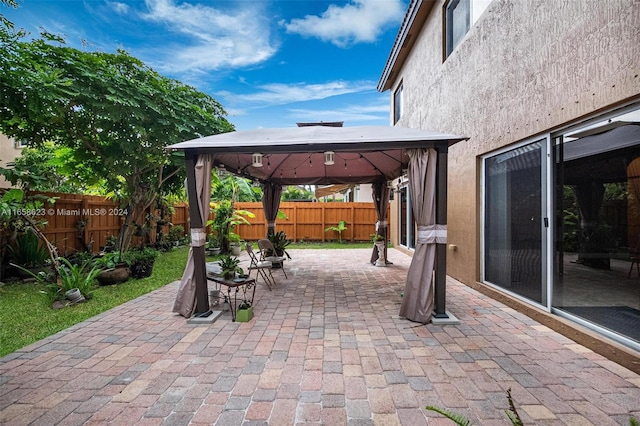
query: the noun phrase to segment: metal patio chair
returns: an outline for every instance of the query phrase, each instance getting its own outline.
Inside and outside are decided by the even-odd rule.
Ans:
[[[250,264],[248,269],[250,277],[252,271],[256,271],[256,282],[258,277],[258,276],[262,277],[270,291],[272,285],[275,286],[276,282],[271,272],[272,266],[272,262],[264,260],[259,260],[255,252],[254,251],[251,243],[247,242],[245,245],[245,249],[249,256],[250,260]]]
[[[258,245],[261,254],[260,259],[264,261],[270,261],[274,265],[280,265],[280,268],[288,280],[288,277],[285,270],[284,265],[286,258],[285,256],[278,256],[272,243],[270,240],[265,238],[258,240]]]

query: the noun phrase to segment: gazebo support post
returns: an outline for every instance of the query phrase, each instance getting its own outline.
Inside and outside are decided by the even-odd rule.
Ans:
[[[448,146],[437,146],[436,149],[438,154],[436,174],[436,225],[442,225],[446,230],[447,218],[447,188]],[[444,319],[450,318],[446,312],[446,249],[447,245],[445,239],[445,243],[436,243],[436,257],[435,280],[434,303],[434,309],[433,318]]]
[[[201,316],[209,311],[209,304],[207,292],[207,288],[205,258],[205,246],[194,247],[193,244],[191,248],[195,267],[194,272],[194,276],[196,287],[196,307],[194,316]],[[203,228],[203,224],[199,207],[196,185],[195,167],[197,160],[197,153],[187,150],[185,152],[185,162],[187,182],[187,190],[189,206],[190,228],[192,229]]]

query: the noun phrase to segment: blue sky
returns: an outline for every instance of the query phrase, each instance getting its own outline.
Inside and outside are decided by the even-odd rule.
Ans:
[[[37,35],[40,27],[64,37],[68,45],[81,49],[113,52],[120,47],[162,74],[177,79],[213,96],[224,106],[237,130],[247,130],[262,127],[290,127],[301,121],[345,121],[345,126],[368,125],[389,125],[389,92],[377,93],[376,86],[406,9],[406,0],[301,1],[295,0],[264,1],[260,0],[208,1],[148,0],[144,1],[64,0],[19,0],[19,9],[2,8],[2,13],[17,26]]]

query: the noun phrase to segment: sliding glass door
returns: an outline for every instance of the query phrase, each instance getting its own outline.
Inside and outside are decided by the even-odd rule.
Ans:
[[[549,225],[546,209],[546,160],[547,139],[544,138],[489,157],[485,158],[483,176],[484,180],[483,251],[482,281],[492,284],[517,295],[536,302],[547,307],[546,270],[546,229]]]

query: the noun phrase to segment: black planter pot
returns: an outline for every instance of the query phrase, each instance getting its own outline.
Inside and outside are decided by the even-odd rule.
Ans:
[[[154,262],[150,263],[134,263],[130,266],[131,276],[137,279],[141,278],[145,278],[151,276],[153,270]]]

